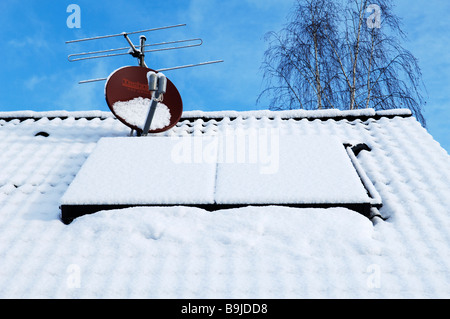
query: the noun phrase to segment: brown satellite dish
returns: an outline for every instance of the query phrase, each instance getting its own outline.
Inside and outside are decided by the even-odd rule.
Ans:
[[[129,118],[124,113],[118,114],[114,106],[118,102],[125,102],[140,98],[152,100],[152,93],[149,89],[147,75],[148,71],[158,72],[147,67],[135,66],[126,66],[114,71],[107,80],[105,88],[105,95],[108,106],[117,119],[132,129],[142,134],[147,132],[143,132],[143,128],[138,126]],[[170,114],[170,123],[162,128],[151,130],[147,133],[158,133],[166,131],[175,126],[179,121],[182,115],[183,110],[182,99],[175,85],[167,78],[167,88],[166,92],[163,96],[163,103],[168,107]],[[145,121],[146,113],[141,121]],[[133,108],[132,104],[126,107]],[[132,109],[129,113],[133,113]]]
[[[162,74],[156,73],[224,62],[223,60],[211,61],[172,67],[155,70],[148,68],[145,62],[145,54],[152,52],[183,49],[202,45],[203,41],[199,38],[168,41],[157,43],[146,44],[146,36],[140,35],[140,45],[134,45],[128,35],[157,31],[185,26],[185,24],[174,25],[131,32],[126,32],[67,41],[67,44],[111,38],[124,37],[130,46],[120,48],[70,54],[67,59],[71,62],[112,57],[130,54],[133,58],[138,58],[139,66],[126,66],[115,71],[107,78],[101,78],[79,81],[80,84],[106,81],[105,92],[106,101],[110,110],[121,122],[135,131],[141,136],[150,133],[158,133],[166,131],[175,126],[181,118],[183,109],[181,96],[173,83]],[[156,47],[155,49],[145,50],[150,47]]]

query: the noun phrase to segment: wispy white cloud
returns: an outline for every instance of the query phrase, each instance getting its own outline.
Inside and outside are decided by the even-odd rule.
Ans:
[[[32,77],[25,81],[24,86],[29,90],[34,90],[37,85],[49,79],[49,77],[45,75],[44,76],[40,76],[34,75]]]
[[[17,38],[9,40],[7,43],[8,47],[10,47],[16,49],[22,48],[26,48],[30,50],[35,50],[50,49],[50,45],[48,41],[42,37],[38,36],[25,36],[27,37],[21,39],[17,39]]]
[[[104,98],[104,94],[103,90],[104,82],[85,84],[78,84],[78,81],[90,79],[107,77],[113,70],[111,64],[107,61],[103,60],[99,60],[94,66],[88,69],[80,65],[76,66],[64,75],[60,74],[59,78],[65,80],[54,84],[55,97],[54,102],[55,107],[66,110],[80,110],[93,109],[97,110],[101,109],[106,110],[107,108]]]

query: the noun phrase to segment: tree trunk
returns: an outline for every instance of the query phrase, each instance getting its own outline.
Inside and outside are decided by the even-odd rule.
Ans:
[[[317,33],[314,33],[314,37],[315,55],[315,79],[316,83],[317,99],[317,107],[318,109],[322,109],[322,91],[320,77],[319,63],[318,58],[319,60],[318,53],[318,46]]]

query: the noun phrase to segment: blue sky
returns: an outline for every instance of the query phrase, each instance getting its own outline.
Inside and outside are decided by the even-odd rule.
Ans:
[[[68,54],[86,51],[127,46],[122,37],[78,44],[65,45],[65,40],[185,23],[185,27],[146,34],[149,42],[157,42],[200,37],[205,42],[202,46],[189,49],[149,54],[146,58],[148,66],[155,69],[219,59],[224,59],[224,63],[192,69],[165,72],[170,80],[176,85],[182,96],[185,110],[241,110],[264,109],[270,107],[267,100],[256,105],[256,99],[263,88],[261,64],[266,46],[264,36],[266,32],[280,30],[286,22],[286,17],[293,4],[293,0],[195,0],[188,1],[120,0],[96,1],[78,0],[1,0],[0,5],[0,47],[0,107],[0,111],[23,110],[108,110],[103,93],[104,83],[78,85],[78,81],[88,79],[108,76],[114,70],[125,65],[136,65],[136,61],[129,56],[69,63],[66,58]],[[409,40],[404,44],[419,60],[427,90],[427,104],[425,111],[429,131],[450,154],[450,19],[450,2],[442,0],[413,1],[397,0],[396,12],[403,20],[403,29],[408,35]],[[78,4],[81,9],[81,28],[68,28],[66,22],[69,15],[66,11],[69,4]],[[138,34],[131,39],[137,41]]]

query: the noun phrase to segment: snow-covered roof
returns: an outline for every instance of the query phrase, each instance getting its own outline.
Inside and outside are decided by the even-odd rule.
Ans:
[[[175,128],[157,135],[161,137],[217,136],[230,130],[275,129],[283,136],[332,136],[344,145],[366,145],[370,151],[362,151],[354,157],[382,201],[379,211],[386,221],[376,217],[371,220],[347,208],[297,208],[278,206],[253,206],[208,212],[199,208],[183,206],[167,207],[140,207],[101,212],[80,217],[67,226],[60,220],[61,199],[101,139],[115,137],[126,138],[130,130],[107,112],[0,112],[0,261],[0,297],[119,298],[347,298],[446,298],[450,297],[450,159],[447,153],[406,110],[378,111],[334,111],[314,111],[186,112]]]

